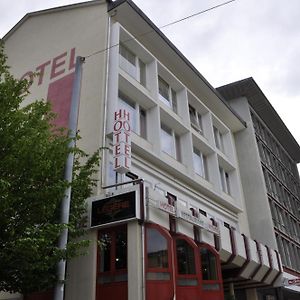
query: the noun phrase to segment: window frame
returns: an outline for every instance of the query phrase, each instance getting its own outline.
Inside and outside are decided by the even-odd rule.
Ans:
[[[204,179],[208,180],[208,174],[207,163],[207,159],[206,155],[202,154],[204,153],[196,147],[193,147],[193,164],[194,172],[198,175]],[[197,171],[195,165],[196,167],[195,159],[196,159],[199,158],[200,160],[201,171],[200,173]]]
[[[119,48],[119,67],[134,79],[144,86],[145,88],[146,86],[146,82],[147,74],[146,70],[147,66],[138,56],[121,42],[120,41]],[[132,56],[132,60],[128,59],[128,56]]]
[[[161,130],[160,133],[161,151],[172,157],[178,161],[181,162],[182,159],[181,154],[181,146],[180,135],[179,135],[172,129],[167,125],[166,125],[163,123],[161,123],[160,130]],[[163,138],[162,133],[163,135],[163,132],[169,136],[172,140],[171,141],[171,148],[172,146],[171,152],[168,152],[164,146],[163,148],[164,143],[162,142]]]
[[[189,111],[190,123],[193,129],[194,129],[201,134],[203,134],[202,114],[197,111],[191,104],[188,104],[189,108]]]
[[[140,104],[133,100],[128,96],[126,94],[119,90],[118,95],[118,107],[124,108],[131,107],[134,112],[134,115],[130,117],[132,119],[130,123],[131,127],[131,131],[138,135],[139,136],[144,139],[147,139],[147,110],[143,108]],[[124,104],[121,103],[123,102]]]
[[[219,172],[221,184],[221,188],[223,192],[229,195],[231,195],[231,185],[230,172],[226,171],[222,166],[219,166]]]
[[[158,77],[158,96],[160,101],[173,110],[176,114],[178,113],[177,104],[177,94],[176,90],[173,89],[167,81],[163,79],[159,74]],[[164,95],[160,92],[162,89],[161,83],[162,84],[166,90],[167,95]]]
[[[172,237],[168,231],[164,228],[157,224],[149,223],[147,223],[145,227],[145,242],[144,240],[145,246],[145,262],[146,274],[149,273],[165,273],[170,275],[170,278],[166,280],[171,280],[173,276],[172,269],[173,260],[172,241]],[[167,256],[168,263],[168,267],[164,268],[160,267],[149,267],[148,252],[147,253],[148,245],[148,231],[149,229],[153,229],[160,233],[166,240],[167,244],[167,252],[168,258]],[[160,279],[156,279],[155,281],[161,281]]]
[[[215,144],[217,149],[224,153],[225,152],[224,141],[224,133],[221,132],[219,128],[214,125],[213,124],[213,128],[214,138]]]
[[[110,278],[110,281],[106,283],[113,283],[116,278],[120,279],[116,282],[124,282],[128,280],[128,261],[127,257],[128,249],[128,240],[127,225],[116,226],[118,227],[109,228],[105,228],[98,231],[98,242],[100,239],[101,234],[106,233],[111,236],[110,259],[109,266],[109,270],[101,271],[101,256],[102,251],[101,247],[98,248],[97,257],[97,277],[103,277]],[[126,239],[126,268],[116,268],[117,248],[116,242],[117,238],[117,234],[121,232],[125,233]],[[121,278],[124,276],[123,280]]]

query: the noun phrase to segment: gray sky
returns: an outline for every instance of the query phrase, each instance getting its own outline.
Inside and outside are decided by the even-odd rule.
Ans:
[[[216,87],[252,76],[283,120],[300,145],[300,128],[299,124],[300,112],[300,66],[298,65],[300,56],[300,0],[237,0],[229,4],[168,27],[162,30],[175,45],[195,66],[210,83]],[[158,27],[201,11],[226,1],[226,0],[133,0]],[[0,0],[0,37],[8,32],[26,13],[34,11],[83,1],[73,0]]]

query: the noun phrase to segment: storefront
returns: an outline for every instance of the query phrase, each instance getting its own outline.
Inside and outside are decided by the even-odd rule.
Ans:
[[[133,187],[121,189],[113,196],[92,201],[91,226],[97,228],[99,242],[97,268],[97,299],[128,299],[128,270],[131,266],[128,256],[128,224],[133,224],[140,227],[141,236],[143,247],[142,261],[140,267],[143,271],[143,279],[145,299],[149,300],[154,299],[173,299],[174,295],[179,299],[203,299],[218,300],[224,299],[223,290],[220,257],[214,247],[200,241],[197,226],[190,224],[194,229],[195,235],[194,239],[176,230],[177,215],[175,213],[175,206],[167,202],[167,197],[164,203],[158,204],[160,208],[149,205],[149,198],[146,198],[145,211],[140,201],[143,187],[142,181],[138,181]],[[149,209],[153,209],[165,216],[163,221],[171,225],[167,228],[149,220]],[[140,249],[136,247],[137,257]]]
[[[237,290],[242,290],[250,287],[271,286],[280,279],[281,267],[277,252],[240,234],[235,230],[218,225],[214,221],[200,215],[198,209],[184,209],[176,200],[176,196],[170,193],[165,196],[148,187],[144,187],[143,180],[137,179],[127,183],[118,184],[118,188],[110,196],[92,200],[91,206],[91,228],[98,231],[97,287],[96,296],[97,300],[106,299],[130,299],[130,290],[140,288],[140,295],[148,300],[164,300],[171,299],[192,300],[197,299],[222,300],[230,284],[234,284]],[[134,282],[131,274],[138,274]]]

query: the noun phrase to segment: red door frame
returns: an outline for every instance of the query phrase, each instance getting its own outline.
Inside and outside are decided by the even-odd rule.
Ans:
[[[204,243],[198,243],[199,251],[203,248],[207,249],[214,255],[216,259],[217,275],[218,280],[203,280],[201,271],[201,299],[208,300],[223,300],[224,298],[223,281],[222,277],[221,264],[220,257],[218,253],[215,248],[208,244]],[[204,289],[204,285],[210,286],[214,286],[218,285],[220,289],[216,290],[208,290]],[[201,258],[201,254],[199,255],[200,259],[200,270],[202,270]]]
[[[201,284],[200,267],[200,262],[199,249],[196,243],[190,238],[184,235],[178,234],[173,236],[174,257],[175,255],[174,264],[175,273],[176,295],[177,299],[184,300],[188,300],[201,299],[201,293],[200,288]],[[184,240],[192,247],[194,255],[195,274],[178,274],[178,266],[176,242],[178,240]],[[196,280],[197,285],[183,285],[185,284],[180,285],[178,284],[180,280],[187,280]]]
[[[172,267],[174,263],[173,262],[174,259],[172,241],[172,237],[168,231],[162,227],[156,224],[147,223],[145,227],[145,259],[146,293],[146,299],[148,300],[152,299],[157,300],[166,300],[173,299],[174,295],[174,282],[173,278],[174,276],[174,272]],[[168,268],[148,268],[147,242],[147,236],[149,228],[155,229],[165,238],[167,242],[168,256]],[[150,279],[149,276],[150,274],[154,274],[157,273],[162,273],[166,274],[166,279],[156,279],[154,278]],[[167,278],[168,274],[170,276],[168,280]]]
[[[117,233],[122,232],[126,233],[126,243],[127,241],[127,228],[126,224],[121,226],[113,227],[102,229],[98,231],[98,240],[100,239],[100,235],[104,233],[108,233],[111,237],[110,260],[110,266],[109,271],[101,272],[100,269],[101,258],[100,260],[101,252],[98,247],[97,264],[97,269],[96,273],[97,277],[96,290],[96,299],[99,300],[113,299],[124,300],[128,300],[128,284],[127,275],[128,261],[124,269],[117,270],[115,265],[116,259],[116,237]],[[104,278],[108,281],[102,284],[100,278]],[[122,277],[127,279],[126,280],[121,280]]]

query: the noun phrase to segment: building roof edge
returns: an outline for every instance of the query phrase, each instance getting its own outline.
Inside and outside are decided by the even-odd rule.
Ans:
[[[265,95],[252,77],[249,77],[217,88],[218,92],[227,100],[230,100],[241,97],[246,97],[250,105],[254,110],[262,119],[277,139],[283,146],[296,163],[300,163],[300,147],[298,143],[269,101]]]

